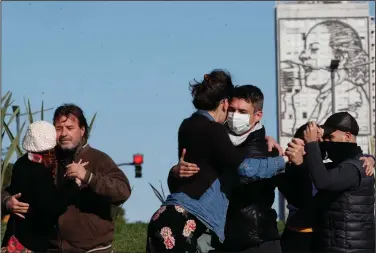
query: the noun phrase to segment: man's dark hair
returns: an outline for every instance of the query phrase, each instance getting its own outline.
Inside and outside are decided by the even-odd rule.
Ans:
[[[231,98],[232,91],[234,86],[232,82],[231,75],[228,71],[219,69],[215,69],[209,74],[204,75],[204,80],[201,82],[197,82],[195,79],[193,84],[190,84],[191,93],[193,98],[193,104],[196,109],[210,111],[215,110],[223,99],[227,99]]]
[[[54,125],[56,121],[57,120],[63,116],[67,117],[67,118],[72,115],[76,117],[78,119],[79,125],[80,128],[84,127],[85,131],[83,138],[84,138],[86,142],[88,139],[88,126],[87,121],[81,108],[74,104],[62,104],[64,105],[58,107],[55,111],[53,118]]]
[[[243,85],[239,86],[236,86],[233,90],[232,98],[233,97],[234,98],[243,99],[254,106],[255,110],[254,112],[262,111],[263,107],[264,96],[261,90],[257,87],[253,85]]]
[[[308,122],[304,124],[297,129],[294,135],[294,138],[298,138],[304,140],[304,132],[309,124],[309,122]]]

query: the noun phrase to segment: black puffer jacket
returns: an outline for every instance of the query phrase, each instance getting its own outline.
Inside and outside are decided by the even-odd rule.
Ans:
[[[280,238],[276,222],[277,216],[276,212],[272,207],[275,196],[275,190],[278,178],[274,177],[272,178],[254,182],[247,182],[247,179],[240,178],[240,183],[233,191],[231,195],[226,224],[225,233],[226,238],[223,246],[225,250],[237,251],[256,246],[263,242],[268,241],[277,240]],[[267,144],[265,138],[265,129],[263,128],[250,134],[245,142],[237,147],[243,152],[245,157],[259,158],[264,157],[274,157],[279,155],[276,149],[271,152],[268,152]]]
[[[320,252],[366,253],[371,253],[375,252],[375,231],[374,208],[375,197],[374,182],[374,178],[366,175],[363,166],[363,162],[358,159],[363,155],[361,153],[354,158],[343,161],[342,166],[346,163],[354,165],[359,170],[360,180],[359,187],[342,192],[324,191],[320,191],[316,196],[317,207],[316,224],[316,232],[314,238],[315,251]]]

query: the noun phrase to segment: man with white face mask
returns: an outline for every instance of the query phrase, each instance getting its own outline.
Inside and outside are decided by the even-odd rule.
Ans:
[[[279,238],[279,234],[276,221],[277,215],[272,206],[274,202],[274,193],[277,183],[275,178],[268,179],[254,182],[250,182],[245,178],[240,178],[240,182],[232,192],[227,216],[225,232],[226,239],[221,247],[223,251],[240,252],[270,252],[277,253],[281,252]],[[244,152],[246,157],[253,157],[257,158],[273,156],[278,156],[278,150],[268,151],[267,144],[265,140],[265,129],[261,122],[264,97],[262,92],[258,87],[251,85],[243,85],[235,88],[234,93],[229,106],[227,124],[230,138],[239,151]]]
[[[272,207],[274,200],[274,192],[276,185],[275,178],[258,181],[249,182],[248,179],[238,177],[240,181],[233,189],[229,199],[230,201],[227,217],[225,232],[225,240],[223,245],[218,244],[213,236],[207,234],[202,236],[198,241],[200,252],[207,252],[207,249],[211,249],[216,248],[216,251],[233,252],[269,252],[277,253],[281,252],[279,240],[279,234],[276,221],[277,216],[275,211]],[[264,96],[260,89],[252,85],[243,85],[235,88],[230,102],[226,124],[230,139],[240,152],[244,153],[244,157],[252,157],[259,158],[271,156],[278,156],[278,151],[274,149],[269,153],[267,142],[265,138],[265,129],[261,123]],[[173,190],[170,185],[173,175],[183,177],[192,176],[198,172],[194,172],[195,165],[181,161],[179,165],[175,166],[171,171],[169,178],[169,183],[170,191]]]
[[[229,134],[230,138],[235,146],[238,146],[246,140],[250,133],[259,130],[263,128],[263,126],[260,122],[262,118],[263,114],[262,110],[263,106],[263,95],[260,89],[252,85],[243,85],[235,88],[234,92],[234,96],[231,101],[228,112],[227,123],[229,130]]]

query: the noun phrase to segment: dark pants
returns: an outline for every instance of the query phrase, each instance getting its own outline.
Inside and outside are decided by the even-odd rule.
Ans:
[[[147,241],[146,251],[151,253],[176,252],[184,252],[186,253],[197,252],[197,240],[205,231],[207,227],[195,217],[179,206],[162,206],[153,216],[148,226]]]
[[[313,233],[303,233],[295,231],[285,228],[285,229],[281,237],[281,244],[282,252],[285,253],[307,253],[311,252],[311,246]]]
[[[275,240],[277,241],[270,241],[261,243],[259,246],[250,248],[247,249],[239,252],[240,253],[282,253],[279,240]]]

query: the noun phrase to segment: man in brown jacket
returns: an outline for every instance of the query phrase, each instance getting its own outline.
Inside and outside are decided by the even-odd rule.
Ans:
[[[58,236],[51,241],[51,251],[70,252],[74,253],[89,252],[108,253],[112,252],[112,243],[114,236],[114,227],[112,213],[113,207],[121,205],[130,197],[131,191],[128,179],[125,175],[108,155],[100,151],[89,146],[87,142],[88,136],[88,125],[82,110],[78,106],[71,104],[66,104],[56,109],[53,119],[57,134],[57,138],[58,144],[56,154],[58,162],[58,167],[56,179],[57,188],[64,177],[68,177],[75,181],[80,185],[80,189],[58,221]],[[27,203],[18,202],[19,194],[11,196],[6,190],[2,192],[2,204],[8,212],[21,216],[26,213],[29,207]]]

